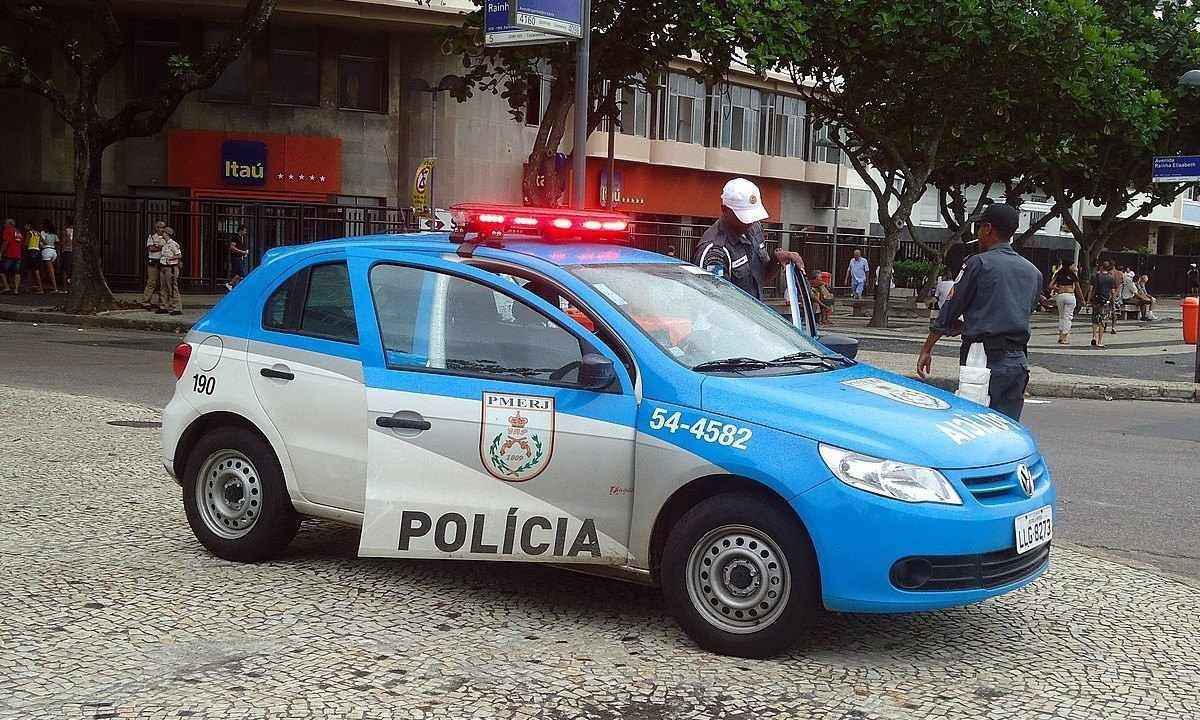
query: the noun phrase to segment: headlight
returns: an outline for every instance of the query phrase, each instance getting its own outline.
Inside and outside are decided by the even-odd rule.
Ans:
[[[908,502],[926,502],[959,505],[963,504],[960,497],[948,480],[938,471],[930,468],[871,457],[820,443],[819,450],[822,458],[837,478],[846,484],[871,493]]]

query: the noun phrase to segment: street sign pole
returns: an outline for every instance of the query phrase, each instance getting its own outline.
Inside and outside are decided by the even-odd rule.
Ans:
[[[586,143],[589,108],[590,42],[590,0],[582,0],[581,21],[581,35],[577,47],[577,53],[573,145],[572,194],[573,198],[572,207],[582,210],[585,206]]]

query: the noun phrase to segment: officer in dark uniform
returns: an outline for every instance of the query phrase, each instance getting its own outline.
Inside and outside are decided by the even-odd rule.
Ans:
[[[1020,419],[1028,377],[1027,346],[1030,335],[1030,317],[1039,300],[1042,284],[1041,272],[1012,248],[1011,239],[1019,224],[1019,214],[1016,208],[1006,204],[995,203],[988,206],[978,219],[977,235],[980,245],[980,252],[968,258],[950,298],[941,309],[921,350],[917,364],[918,375],[924,379],[930,371],[932,349],[940,337],[962,334],[960,364],[965,364],[970,343],[982,343],[986,352],[988,366],[991,371],[989,389],[990,407],[1016,420]]]
[[[722,209],[721,218],[704,233],[694,256],[695,264],[728,279],[740,288],[757,298],[762,299],[765,278],[775,269],[776,264],[794,263],[802,273],[803,261],[799,254],[779,249],[772,254],[767,251],[761,224],[768,216],[757,185],[743,178],[735,178],[725,185],[721,197]]]

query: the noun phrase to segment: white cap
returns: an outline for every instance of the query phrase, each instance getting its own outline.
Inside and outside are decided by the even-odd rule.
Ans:
[[[742,223],[750,224],[767,219],[769,215],[762,202],[761,195],[757,186],[752,182],[743,178],[735,178],[726,183],[723,189],[721,197],[722,205],[731,209]]]

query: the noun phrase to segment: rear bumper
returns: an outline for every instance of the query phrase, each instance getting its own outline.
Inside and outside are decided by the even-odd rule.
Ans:
[[[178,444],[182,438],[185,431],[200,415],[195,407],[177,393],[163,410],[161,421],[162,425],[160,439],[160,459],[165,469],[177,483],[181,483],[182,479],[178,477],[175,467],[175,457]]]
[[[1047,474],[1041,478],[1031,497],[1011,502],[984,504],[952,479],[964,502],[960,506],[907,503],[866,493],[832,479],[790,500],[808,528],[817,555],[824,606],[833,611],[883,613],[926,611],[975,603],[1024,587],[1045,573],[1049,566],[1049,548],[1038,548],[1016,555],[1014,517],[1055,502],[1055,491]],[[892,572],[899,561],[915,558],[928,561],[934,579],[915,590],[902,589],[903,582]]]

